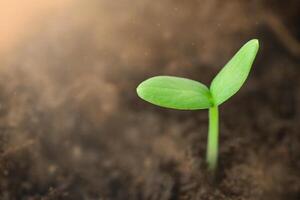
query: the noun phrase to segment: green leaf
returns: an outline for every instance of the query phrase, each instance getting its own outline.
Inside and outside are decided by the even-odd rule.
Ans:
[[[184,78],[175,77],[169,76],[157,76],[148,79],[141,83],[137,88],[137,92],[138,96],[146,101],[151,103],[162,107],[183,110],[188,110],[205,109],[211,107],[212,105],[211,97],[209,89],[203,84],[199,82]]]
[[[211,84],[210,89],[212,96],[214,100],[214,104],[219,105],[224,102],[232,96],[240,89],[247,78],[256,55],[259,48],[259,43],[257,39],[253,39],[246,43],[234,56],[217,75],[213,80]]]

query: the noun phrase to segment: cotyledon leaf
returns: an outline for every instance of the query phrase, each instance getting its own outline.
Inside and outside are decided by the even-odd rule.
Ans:
[[[213,80],[211,84],[210,89],[212,96],[216,105],[220,105],[221,104],[232,96],[240,89],[247,78],[256,55],[259,48],[259,43],[257,39],[252,39],[243,46],[240,49],[223,68],[217,75]]]
[[[209,89],[203,84],[199,82],[189,79],[170,76],[157,76],[148,79],[142,82],[137,88],[137,92],[138,96],[146,101],[151,103],[162,107],[183,110],[190,110],[205,109],[211,107],[212,105],[211,95]]]

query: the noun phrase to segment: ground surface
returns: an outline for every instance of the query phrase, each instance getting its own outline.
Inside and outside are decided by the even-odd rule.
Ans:
[[[157,4],[147,0],[134,4],[130,0],[121,5],[107,1],[79,2],[65,5],[64,9],[52,11],[30,29],[32,33],[20,42],[15,50],[2,57],[0,81],[0,122],[1,126],[0,143],[1,156],[0,199],[7,200],[24,199],[33,200],[86,199],[119,200],[276,200],[284,199],[300,200],[300,71],[298,1],[288,1],[282,6],[279,1],[255,1],[248,3],[241,1],[192,1],[186,2],[168,0]],[[207,175],[205,164],[205,152],[207,136],[207,111],[175,111],[155,107],[137,98],[135,88],[139,82],[150,76],[161,74],[177,75],[199,80],[207,84],[240,46],[249,39],[256,37],[260,39],[261,47],[259,54],[247,83],[238,94],[220,108],[220,165],[216,180],[214,184]]]

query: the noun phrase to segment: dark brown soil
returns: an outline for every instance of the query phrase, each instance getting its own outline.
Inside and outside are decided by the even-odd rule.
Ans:
[[[195,0],[189,1],[169,0],[157,2],[145,0],[141,1],[88,1],[78,1],[43,16],[39,23],[32,26],[28,35],[14,50],[1,58],[0,91],[0,147],[1,153],[0,200],[82,200],[266,200],[300,200],[300,55],[299,2],[295,1],[215,1]],[[260,52],[247,83],[238,94],[220,107],[220,164],[216,181],[212,181],[206,172],[205,157],[207,134],[207,110],[193,111],[178,111],[159,108],[142,101],[136,96],[135,89],[138,83],[148,77],[160,74],[176,75],[199,80],[207,84],[240,46],[250,38],[259,38],[261,43]]]

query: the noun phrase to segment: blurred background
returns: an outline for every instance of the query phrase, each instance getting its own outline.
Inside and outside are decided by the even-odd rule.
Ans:
[[[188,1],[172,0],[157,1],[143,0],[136,1],[124,0],[117,1],[103,0],[55,0],[49,1],[29,0],[25,1],[11,0],[1,0],[0,5],[0,165],[0,200],[38,199],[131,200],[191,200],[214,199],[226,200],[281,199],[300,200],[300,110],[299,106],[300,98],[300,31],[299,16],[300,4],[298,0],[256,0],[250,1],[192,0]],[[174,75],[195,79],[207,84],[243,44],[254,37],[260,40],[260,50],[248,80],[239,93],[221,107],[220,164],[217,182],[212,186],[205,170],[205,154],[207,135],[207,111],[177,111],[158,108],[138,99],[135,89],[139,82],[154,75]]]

